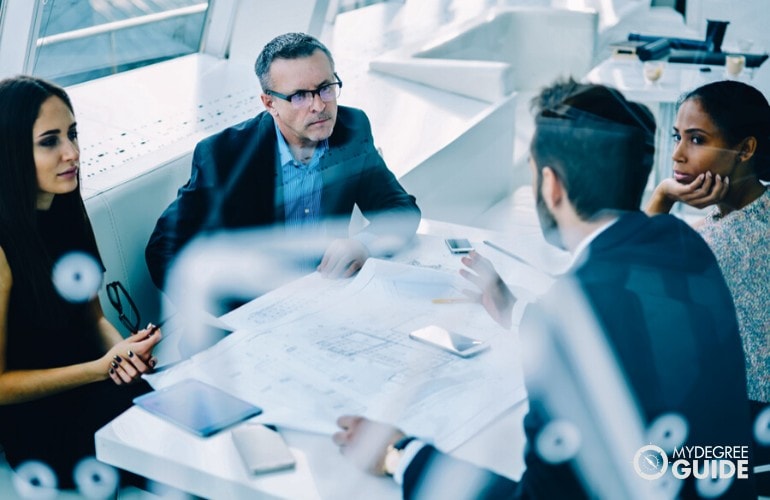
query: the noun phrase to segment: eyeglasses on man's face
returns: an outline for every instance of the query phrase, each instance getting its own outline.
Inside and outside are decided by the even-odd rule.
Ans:
[[[271,90],[265,90],[266,94],[288,101],[295,109],[304,109],[309,107],[313,103],[316,94],[320,97],[323,102],[331,102],[336,100],[341,93],[342,83],[338,76],[335,74],[337,81],[319,86],[316,90],[300,90],[289,95],[282,94]]]

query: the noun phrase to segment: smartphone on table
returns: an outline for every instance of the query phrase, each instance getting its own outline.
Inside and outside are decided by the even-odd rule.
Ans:
[[[487,348],[488,344],[482,340],[476,339],[454,332],[452,332],[436,325],[432,325],[410,332],[409,337],[417,341],[434,346],[456,355],[463,357],[470,357]]]
[[[449,238],[444,240],[448,247],[453,254],[462,254],[471,252],[474,249],[469,240],[464,238]]]
[[[252,423],[246,423],[233,429],[231,433],[234,444],[240,455],[247,470],[253,474],[258,474],[295,468],[295,458],[280,434],[276,430],[260,424]]]

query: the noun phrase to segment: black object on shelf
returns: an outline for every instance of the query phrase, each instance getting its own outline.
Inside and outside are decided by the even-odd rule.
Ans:
[[[636,56],[642,61],[661,59],[665,58],[671,50],[670,42],[666,39],[662,38],[657,40],[649,42],[642,46],[636,49]]]
[[[706,50],[717,53],[721,52],[721,47],[729,21],[707,20],[706,38],[705,42],[707,46]]]
[[[722,41],[725,37],[725,32],[730,21],[716,21],[712,19],[708,19],[706,29],[706,39],[702,41],[688,38],[682,38],[648,35],[643,35],[639,33],[628,33],[628,41],[640,41],[649,43],[639,48],[636,52],[640,60],[645,61],[651,59],[659,59],[665,56],[669,50],[692,51],[717,54],[722,54]],[[721,64],[724,64],[724,57],[723,55]],[[666,48],[662,43],[666,41]],[[719,64],[721,63],[705,63],[708,64]]]
[[[669,62],[700,64],[717,65],[725,65],[726,54],[700,50],[672,50],[667,58]],[[768,59],[768,54],[745,54],[731,53],[728,55],[744,55],[746,60],[745,66],[748,68],[754,68],[758,67]]]
[[[651,42],[666,41],[671,49],[707,50],[707,46],[706,42],[698,40],[679,38],[655,36],[651,35],[644,35],[637,33],[629,33],[628,38],[629,41],[642,41]]]

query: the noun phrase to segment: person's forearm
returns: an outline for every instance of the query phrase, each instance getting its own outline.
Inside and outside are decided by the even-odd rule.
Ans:
[[[108,379],[108,367],[102,365],[106,363],[102,359],[88,362],[56,368],[35,370],[20,370],[10,371],[0,374],[0,404],[10,404],[30,401],[62,392],[87,384]]]
[[[8,365],[6,356],[7,322],[10,290],[1,290],[0,295],[0,405],[26,402],[55,394],[90,383],[108,379],[109,360],[105,358],[79,364],[47,369],[23,370],[17,370],[5,371]],[[101,313],[101,309],[97,301],[93,313]],[[39,349],[45,349],[44,345]]]
[[[5,341],[7,330],[8,297],[0,292],[0,405],[26,402],[69,390],[87,384],[108,379],[109,360],[102,358],[92,361],[78,364],[47,369],[5,371],[7,365],[5,347]]]
[[[648,215],[665,214],[670,212],[675,202],[674,200],[669,197],[664,191],[661,186],[657,186],[653,193],[645,211]]]
[[[397,206],[378,212],[367,212],[363,215],[369,220],[370,224],[362,231],[372,235],[366,246],[370,246],[369,243],[375,243],[383,239],[394,241],[394,237],[402,244],[408,243],[415,234],[419,225],[421,217],[421,213],[418,207],[414,205],[408,206]]]
[[[98,297],[95,297],[90,303],[91,313],[105,352],[106,352],[119,342],[123,340],[123,337],[119,331],[105,317]]]
[[[410,238],[415,234],[421,218],[421,212],[414,197],[406,192],[378,154],[376,155],[366,172],[356,201],[364,216],[371,222],[366,231],[383,236],[394,235],[401,237]]]
[[[119,342],[123,340],[123,337],[119,331],[104,317],[98,320],[97,327],[103,344],[105,352],[111,348]]]
[[[8,309],[10,296],[10,287],[2,287],[2,283],[0,283],[0,375],[4,372],[5,368],[7,328]]]

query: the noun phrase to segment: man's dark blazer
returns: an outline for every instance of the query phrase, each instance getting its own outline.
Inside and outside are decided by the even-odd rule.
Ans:
[[[648,424],[661,414],[674,412],[684,416],[690,426],[686,445],[751,445],[744,358],[732,300],[715,258],[701,238],[686,224],[672,216],[662,215],[650,218],[639,212],[625,214],[590,243],[582,263],[577,263],[569,274],[556,282],[546,296],[556,297],[568,282],[577,283],[594,312],[637,400],[644,421]],[[525,453],[526,470],[519,483],[441,454],[431,446],[425,446],[407,467],[404,477],[404,498],[415,498],[421,479],[433,467],[449,467],[456,481],[462,470],[477,478],[481,475],[485,489],[474,494],[475,498],[533,498],[544,499],[593,497],[592,492],[584,489],[569,462],[558,465],[545,463],[529,445]],[[548,410],[535,395],[530,395],[530,410],[523,423],[528,443],[534,443],[538,433],[548,421]],[[560,312],[544,310],[539,303],[552,303],[545,296],[543,301],[529,305],[520,326],[521,335],[537,335],[543,333],[543,316]],[[751,479],[734,481],[724,498],[751,498],[754,486]],[[682,499],[694,497],[693,481],[687,481],[681,492]],[[418,498],[430,498],[430,492],[422,490]],[[632,456],[627,467],[632,467]]]
[[[185,244],[201,231],[255,227],[283,223],[284,215],[282,203],[276,204],[275,194],[277,157],[277,141],[274,119],[268,112],[262,112],[255,117],[200,141],[194,150],[190,180],[178,190],[177,197],[160,217],[148,243],[145,255],[150,274],[157,287],[162,288],[171,263]],[[370,223],[366,231],[379,235],[413,236],[421,218],[414,197],[405,192],[374,147],[369,120],[362,110],[340,106],[333,132],[328,141],[329,147],[320,164],[323,186],[321,201],[322,217],[349,217],[356,204]]]

